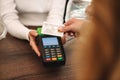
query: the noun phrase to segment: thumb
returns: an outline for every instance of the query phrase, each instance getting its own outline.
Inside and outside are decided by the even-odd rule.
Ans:
[[[59,27],[58,30],[58,31],[62,32],[66,32],[71,31],[71,26],[67,26],[63,27]]]
[[[36,30],[31,30],[30,33],[31,36],[35,36],[35,38],[38,34]]]

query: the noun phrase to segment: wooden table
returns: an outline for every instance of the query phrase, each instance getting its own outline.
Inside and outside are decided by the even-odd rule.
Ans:
[[[42,63],[40,58],[36,56],[36,55],[29,45],[29,43],[28,42],[24,40],[20,40],[13,37],[9,35],[6,36],[8,37],[0,41],[0,80],[80,80],[75,78],[78,77],[74,72],[79,71],[80,64],[74,63],[76,61],[72,60],[72,59],[71,46],[70,47],[71,43],[72,42],[68,42],[68,43],[64,45],[66,54],[67,61],[66,59],[66,65],[64,66],[51,68],[47,67],[44,67]],[[75,66],[75,70],[74,68]]]
[[[28,42],[24,40],[20,40],[13,37],[9,35],[6,36],[8,37],[0,41],[0,80],[120,80],[119,74],[120,70],[120,57],[119,60],[118,65],[117,65],[113,74],[113,78],[109,79],[105,79],[104,76],[100,76],[104,78],[99,79],[94,79],[94,78],[96,74],[91,73],[96,71],[98,69],[93,67],[88,67],[90,66],[88,65],[93,63],[89,63],[90,57],[91,54],[89,55],[81,52],[77,53],[72,53],[71,49],[73,48],[70,46],[74,44],[74,40],[70,41],[67,42],[64,46],[65,51],[66,55],[66,63],[64,66],[58,67],[47,67],[43,66],[43,65],[40,58],[36,56],[36,55],[29,45],[29,43]],[[86,79],[82,79],[82,76],[86,77]],[[90,79],[91,75],[93,76],[93,79]],[[87,60],[89,62],[86,64],[85,64]],[[89,71],[88,73],[84,73],[84,72]],[[106,76],[111,77],[112,76],[108,75]],[[82,55],[83,53],[83,57]],[[99,70],[99,67],[98,68]]]

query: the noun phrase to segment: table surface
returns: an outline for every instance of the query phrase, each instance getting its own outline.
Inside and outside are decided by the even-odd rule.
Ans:
[[[93,79],[90,80],[94,80],[100,80],[98,79],[94,79],[95,75],[94,72],[100,68],[98,67],[98,69],[93,66],[94,67],[89,67],[89,64],[93,64],[88,62],[92,59],[90,56],[91,54],[89,55],[84,53],[83,57],[82,54],[83,54],[82,52],[76,53],[72,53],[72,45],[73,45],[75,41],[73,40],[67,42],[64,46],[65,51],[66,55],[66,63],[64,66],[58,67],[47,67],[43,66],[42,62],[41,61],[40,57],[37,56],[34,52],[29,45],[29,42],[24,40],[17,39],[13,37],[8,34],[6,38],[0,41],[0,80],[89,80],[90,77],[93,76]],[[120,80],[119,74],[120,70],[120,57],[118,63],[118,64],[115,69],[115,71],[113,74],[113,78],[109,79],[112,80]],[[82,79],[81,77],[83,76],[87,78],[86,79]],[[100,79],[101,80],[106,80],[103,75],[103,79]],[[89,73],[83,73],[87,71]],[[99,66],[100,63],[98,63],[98,66]],[[86,63],[87,61],[87,64],[84,63]],[[92,75],[93,73],[94,75]],[[96,61],[96,58],[95,59]]]
[[[79,70],[80,64],[75,63],[74,59],[73,61],[72,58],[71,47],[72,41],[64,45],[66,56],[66,64],[64,66],[58,67],[44,67],[42,63],[40,58],[36,56],[36,55],[29,45],[29,42],[24,40],[17,39],[9,35],[6,36],[8,37],[0,41],[0,80],[78,80],[80,79],[76,79],[77,74],[74,74],[75,71],[79,72]]]

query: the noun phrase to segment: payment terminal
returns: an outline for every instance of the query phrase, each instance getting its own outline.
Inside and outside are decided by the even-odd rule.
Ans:
[[[39,35],[38,34],[37,40],[37,44],[41,53],[42,61],[45,66],[57,66],[64,65],[66,60],[65,58],[65,54],[61,39],[62,38],[57,36],[45,35],[41,34],[41,28],[38,28],[37,31]]]

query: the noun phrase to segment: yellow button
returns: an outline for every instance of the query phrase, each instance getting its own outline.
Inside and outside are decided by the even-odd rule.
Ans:
[[[52,58],[53,61],[57,60],[57,58]]]

